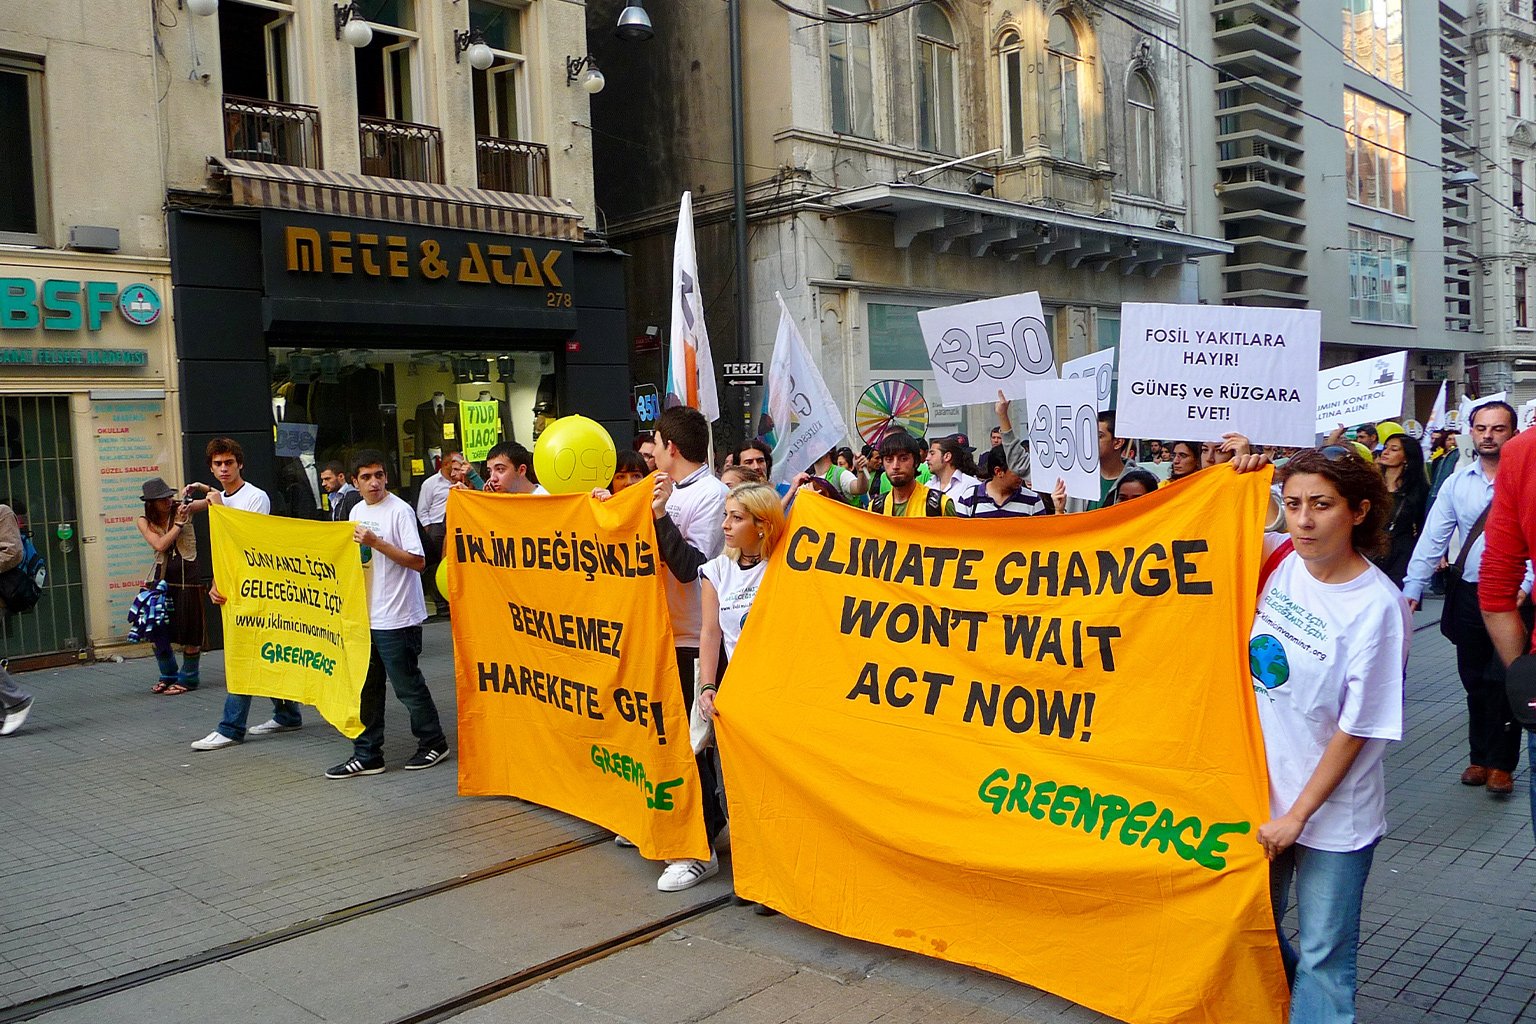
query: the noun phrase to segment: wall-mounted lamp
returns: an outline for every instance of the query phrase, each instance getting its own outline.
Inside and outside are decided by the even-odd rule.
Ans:
[[[567,57],[567,87],[578,82],[583,90],[589,94],[595,94],[601,92],[605,85],[605,79],[591,54],[583,57]]]
[[[462,31],[457,29],[454,34],[456,62],[461,62],[466,55],[471,66],[477,70],[486,70],[495,62],[495,53],[485,42],[481,33],[477,30]]]
[[[639,0],[635,0],[623,9],[616,24],[615,35],[620,39],[626,41],[647,41],[655,35],[651,19]]]
[[[218,8],[218,0],[178,0],[178,7],[183,8],[195,16],[210,16],[216,13]]]
[[[1446,185],[1452,187],[1461,187],[1478,183],[1481,179],[1477,173],[1469,170],[1463,170],[1446,176],[1444,180]]]
[[[356,2],[352,1],[344,4],[334,4],[335,18],[335,38],[342,40],[355,49],[362,49],[372,42],[373,30],[363,15]]]
[[[996,178],[993,173],[985,171],[978,171],[971,174],[966,180],[966,191],[973,195],[979,195],[995,190]]]

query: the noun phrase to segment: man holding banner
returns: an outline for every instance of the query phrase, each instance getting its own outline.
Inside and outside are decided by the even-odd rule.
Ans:
[[[372,647],[368,669],[359,700],[363,731],[354,739],[354,756],[326,771],[326,778],[339,779],[382,773],[386,768],[382,753],[384,733],[384,683],[386,674],[410,715],[411,729],[417,740],[418,750],[404,765],[406,770],[426,769],[449,758],[449,748],[433,699],[417,663],[422,647],[422,624],[427,617],[420,575],[426,563],[411,505],[389,492],[385,456],[376,450],[363,450],[354,458],[354,480],[364,500],[349,515],[368,576],[369,618]]]
[[[727,489],[708,470],[709,425],[701,411],[685,406],[675,406],[662,412],[655,431],[655,456],[658,470],[668,478],[658,482],[659,489],[673,483],[664,509],[686,541],[710,559],[719,556],[724,549],[723,520]],[[664,578],[676,653],[677,667],[686,708],[691,712],[695,696],[695,680],[702,622],[701,587],[696,577],[684,582],[669,573]],[[685,890],[719,872],[718,856],[713,852],[714,841],[725,826],[725,816],[716,794],[718,785],[712,750],[699,751],[696,762],[703,791],[705,827],[711,851],[710,860],[683,859],[671,860],[656,884],[661,891],[672,892]]]

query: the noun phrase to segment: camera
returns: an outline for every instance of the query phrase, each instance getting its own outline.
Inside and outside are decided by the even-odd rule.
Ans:
[[[182,503],[184,505],[190,505],[197,499],[192,493],[188,492],[183,496]]]

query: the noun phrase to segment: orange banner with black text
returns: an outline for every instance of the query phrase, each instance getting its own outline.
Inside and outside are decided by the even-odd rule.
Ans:
[[[1134,1024],[1275,1024],[1286,1017],[1287,993],[1270,907],[1267,863],[1254,836],[1268,816],[1264,752],[1247,664],[1269,472],[1238,476],[1223,466],[1126,504],[1080,515],[990,520],[881,518],[816,496],[801,496],[756,597],[717,700],[717,733],[729,802],[736,891],[816,927],[998,972]]]
[[[454,639],[459,721],[459,791],[462,796],[511,795],[570,813],[624,835],[651,859],[708,858],[699,782],[675,658],[648,486],[633,486],[604,503],[583,495],[535,497],[450,490],[444,551]]]

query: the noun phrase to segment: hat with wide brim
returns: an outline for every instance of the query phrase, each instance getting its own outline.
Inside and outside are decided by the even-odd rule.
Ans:
[[[142,486],[141,501],[148,502],[174,497],[176,492],[161,477],[154,477],[147,480]]]

